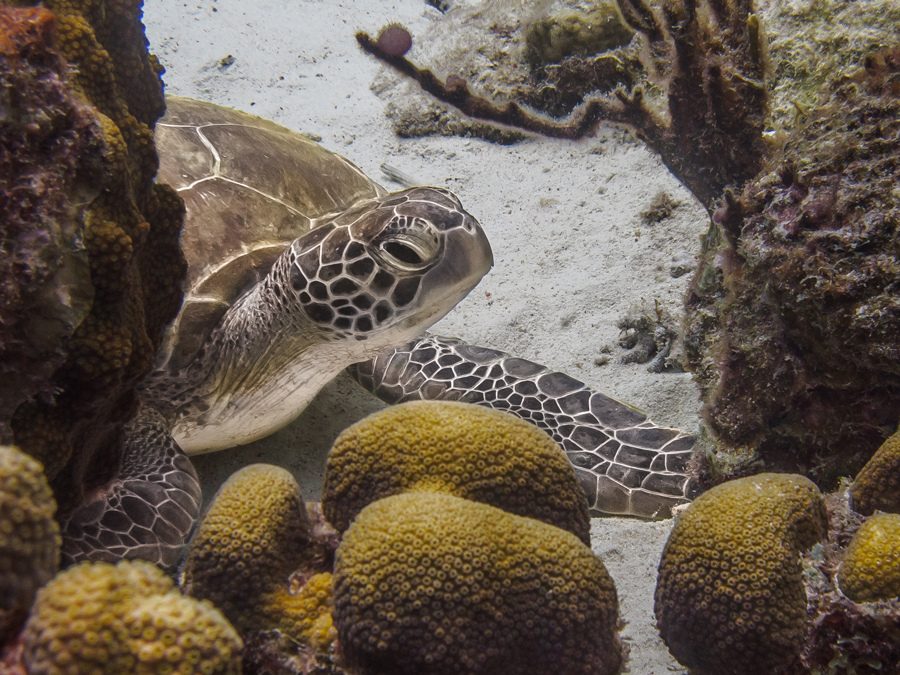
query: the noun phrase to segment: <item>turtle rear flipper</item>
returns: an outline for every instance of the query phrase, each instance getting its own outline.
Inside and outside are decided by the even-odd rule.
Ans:
[[[87,497],[84,504],[72,513],[62,525],[62,553],[64,565],[85,561],[99,561],[115,563],[122,559],[140,559],[152,562],[165,569],[173,569],[180,560],[184,545],[199,518],[201,503],[201,489],[197,475],[189,460],[169,433],[167,424],[160,414],[148,406],[143,406],[137,417],[126,426],[120,471],[113,480]]]

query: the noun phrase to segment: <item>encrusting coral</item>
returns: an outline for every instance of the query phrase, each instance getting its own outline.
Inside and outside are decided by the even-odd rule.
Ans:
[[[900,429],[885,441],[859,472],[850,488],[851,507],[857,512],[864,515],[871,515],[877,510],[893,513],[900,513]]]
[[[334,612],[342,653],[359,675],[448,675],[462,672],[471,675],[544,674],[550,670],[561,675],[618,673],[623,655],[616,635],[618,607],[615,587],[601,561],[572,533],[530,518],[523,518],[485,504],[441,493],[411,492],[378,500],[361,511],[344,535],[335,563]]]
[[[655,612],[660,633],[673,655],[696,675],[753,675],[761,672],[772,673],[798,662],[807,628],[807,603],[799,555],[826,535],[828,524],[825,502],[814,484],[800,475],[762,474],[718,485],[696,499],[677,521],[662,553],[655,597]]]
[[[39,462],[12,446],[0,446],[0,646],[11,632],[16,631],[27,614],[37,590],[53,577],[59,567],[60,545],[59,527],[54,519],[56,506]]]
[[[863,524],[852,539],[846,552],[838,576],[838,581],[841,591],[848,597],[858,603],[900,598],[900,514],[875,514]]]
[[[576,56],[583,57],[592,56],[628,44],[635,33],[623,23],[616,4],[608,0],[596,3],[587,10],[571,9],[543,16],[531,22],[526,31],[526,57],[537,69],[549,64],[559,63],[568,57]]]
[[[10,8],[0,4],[0,82],[4,91],[16,93],[14,105],[5,104],[0,129],[0,173],[4,178],[4,198],[0,204],[0,354],[0,443],[13,440],[8,423],[16,407],[33,395],[53,395],[52,373],[64,363],[67,353],[65,342],[89,310],[93,294],[87,257],[74,245],[79,226],[72,215],[75,205],[96,195],[89,183],[91,150],[100,144],[100,134],[91,109],[77,98],[67,81],[67,64],[52,45],[56,24],[52,13],[42,8]]]
[[[570,531],[585,543],[589,543],[589,519],[586,498],[572,467],[559,447],[545,432],[513,415],[470,404],[445,401],[414,401],[379,411],[346,429],[334,443],[327,465],[322,501],[325,517],[339,531],[345,530],[353,518],[370,502],[407,490],[431,490],[486,503],[516,514],[544,521]]]
[[[102,675],[177,673],[181,675],[237,675],[240,671],[241,639],[220,612],[208,602],[183,597],[169,578],[152,564],[141,561],[123,561],[115,566],[105,563],[81,563],[61,573],[40,591],[23,635],[23,660],[29,675],[62,675],[66,673],[94,673]]]
[[[17,111],[17,124],[2,126],[3,157],[17,157],[7,168],[15,186],[13,218],[4,224],[22,259],[12,271],[20,277],[46,257],[45,282],[39,292],[57,296],[57,315],[73,324],[64,332],[65,344],[46,345],[54,369],[38,385],[30,381],[28,372],[4,372],[6,380],[25,383],[22,389],[32,398],[19,403],[8,422],[17,445],[44,463],[63,513],[78,505],[85,482],[99,484],[107,478],[101,469],[116,466],[120,428],[134,412],[133,383],[149,370],[164,329],[180,307],[184,261],[177,242],[183,218],[183,202],[169,187],[153,183],[157,165],[152,128],[164,109],[159,63],[147,53],[139,2],[100,3],[89,0],[49,0],[44,3],[42,30],[30,33],[34,63],[26,62],[4,81],[26,107]],[[39,141],[53,153],[18,153]],[[30,183],[50,186],[48,192],[35,195],[24,189]],[[41,81],[40,58],[50,65],[45,85]],[[32,4],[4,1],[3,6]]]
[[[331,560],[322,559],[316,544],[299,486],[290,473],[276,466],[257,464],[240,469],[222,485],[209,507],[190,544],[183,572],[182,586],[188,595],[212,601],[242,634],[262,630],[278,629],[291,638],[321,651],[327,651],[336,635],[331,623],[331,576],[327,569]],[[298,572],[305,575],[299,588],[292,590],[290,580]]]
[[[891,83],[900,70],[900,51],[872,55],[864,69],[838,82],[829,96],[786,141],[780,158],[767,171],[741,190],[726,194],[686,301],[688,315],[684,352],[704,396],[704,418],[719,439],[727,462],[728,448],[746,448],[769,470],[805,472],[825,488],[833,486],[839,476],[856,474],[900,418],[900,301],[897,280],[900,270],[900,240],[897,236],[900,196],[895,187],[900,178],[900,100]],[[709,471],[714,477],[725,461],[714,455]]]

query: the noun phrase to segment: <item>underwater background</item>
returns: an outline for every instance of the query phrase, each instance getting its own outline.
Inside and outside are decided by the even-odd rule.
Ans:
[[[142,7],[149,53],[124,115],[114,118],[132,152],[148,150],[146,124],[162,111],[162,97],[149,86],[161,65],[165,92],[233,107],[296,129],[354,162],[390,192],[411,184],[450,188],[481,223],[493,247],[494,269],[432,332],[533,360],[697,437],[694,477],[706,489],[682,520],[591,518],[589,542],[614,582],[631,673],[890,672],[900,640],[888,637],[875,648],[860,637],[895,626],[899,609],[888,574],[886,596],[864,569],[880,554],[892,570],[900,559],[896,520],[859,515],[897,510],[886,495],[898,493],[896,435],[867,467],[850,494],[847,484],[894,431],[900,418],[899,57],[895,29],[900,9],[892,2],[147,2]],[[4,280],[18,274],[24,297],[37,299],[29,331],[42,340],[21,349],[15,321],[5,323],[0,408],[4,443],[67,449],[72,439],[103,439],[132,413],[131,385],[148,368],[162,332],[178,306],[177,208],[164,191],[136,197],[150,223],[149,237],[126,204],[135,195],[114,178],[97,198],[97,185],[77,183],[66,199],[92,204],[91,289],[81,253],[63,257],[53,273],[69,295],[35,292],[10,263]],[[242,475],[246,483],[228,482],[219,507],[227,510],[229,484],[238,503],[254,492],[254,479],[281,485],[293,501],[292,473],[306,501],[321,499],[329,449],[340,431],[384,406],[343,373],[323,390],[295,422],[254,444],[192,458],[203,487],[204,505],[236,470],[258,461],[290,472]],[[573,125],[552,124],[538,114],[515,126],[473,121],[420,91],[423,71],[388,67],[402,62],[433,70],[439,96],[471,108],[482,104],[459,95],[465,87],[492,103],[479,108],[494,120],[516,122],[505,103],[515,99],[555,117],[572,114]],[[78,473],[104,462],[59,453],[40,457],[62,509],[70,509],[108,476],[88,476],[83,486]],[[734,622],[682,595],[685,587],[711,579],[729,591],[727,602],[753,606],[737,619],[741,660],[721,662]],[[99,132],[76,102],[59,103],[77,142],[52,160],[64,163],[116,134],[102,124]],[[96,29],[98,39],[141,41],[137,3],[115,4],[130,20]],[[192,549],[186,587],[199,597],[216,597],[220,582],[203,577],[203,538]],[[62,20],[62,32],[92,55],[90,29],[75,19]],[[155,572],[121,572],[161,598],[171,591]],[[53,233],[62,246],[78,237],[66,229],[65,203],[41,203],[61,225]],[[415,507],[439,517],[466,508],[430,495]],[[370,522],[406,522],[403,499],[382,505]],[[323,576],[307,581],[304,612],[320,612]],[[43,43],[51,35],[44,18],[16,38]],[[617,121],[619,128],[587,123],[576,141],[573,122],[593,116]],[[390,23],[411,49],[374,39]],[[318,618],[302,629],[320,647],[327,632]],[[759,561],[751,583],[726,572]],[[712,539],[727,561],[696,556]],[[284,590],[260,587],[275,614]],[[146,241],[134,266],[117,263],[131,255],[131,241]],[[374,545],[356,530],[346,536],[361,552]],[[231,635],[211,618],[209,633],[227,644]],[[145,57],[126,50],[114,55],[130,67]],[[106,4],[88,2],[89,14],[105,21]],[[153,160],[142,154],[137,174],[152,175]],[[49,259],[55,251],[39,239],[27,242]],[[103,411],[89,420],[78,412],[91,409],[94,396]],[[760,584],[785,603],[760,601]],[[610,607],[606,580],[592,590]],[[597,615],[597,625],[611,632],[615,617]],[[203,521],[214,542],[218,514]],[[40,403],[58,396],[67,413]],[[594,91],[595,108],[579,108],[581,100]],[[96,166],[78,166],[75,174],[95,176]],[[845,636],[854,647],[824,647]],[[79,3],[56,3],[66,17]],[[102,86],[84,93],[104,102]],[[756,628],[784,625],[774,636]],[[57,343],[72,344],[68,362]]]

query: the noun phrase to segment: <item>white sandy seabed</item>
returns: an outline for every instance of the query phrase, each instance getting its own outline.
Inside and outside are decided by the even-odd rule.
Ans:
[[[579,144],[534,137],[509,146],[455,137],[397,138],[385,116],[384,104],[369,87],[383,67],[358,49],[353,35],[360,29],[372,33],[391,21],[402,22],[416,36],[441,20],[442,14],[422,1],[307,0],[242,2],[235,0],[145,0],[145,20],[150,48],[164,64],[167,92],[236,107],[321,139],[321,144],[348,157],[388,189],[401,189],[379,170],[385,162],[422,183],[452,189],[486,230],[494,251],[495,267],[474,291],[432,330],[530,359],[566,373],[607,394],[648,411],[656,422],[694,432],[697,427],[697,392],[688,373],[650,373],[643,364],[622,364],[618,321],[636,309],[653,310],[657,302],[677,318],[690,273],[674,279],[669,271],[674,261],[694,258],[707,225],[706,214],[652,153],[620,131],[605,131]],[[318,499],[328,447],[342,429],[382,405],[344,376],[327,386],[297,421],[261,442],[196,458],[208,497],[229,474],[244,464],[265,461],[285,466],[297,474],[307,499]],[[631,648],[630,670],[640,675],[682,672],[658,637],[652,612],[656,567],[672,521],[649,523],[631,519],[594,518],[593,545],[615,579],[625,626],[623,633]],[[671,218],[650,226],[639,217],[660,190],[682,203]],[[416,60],[415,44],[409,58]]]

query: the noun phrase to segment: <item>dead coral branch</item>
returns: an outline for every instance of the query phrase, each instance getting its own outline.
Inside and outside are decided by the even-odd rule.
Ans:
[[[387,54],[365,33],[357,33],[358,44],[366,51],[418,82],[430,94],[473,118],[510,126],[545,136],[576,140],[594,132],[601,122],[629,128],[660,154],[664,163],[708,209],[729,185],[741,186],[761,170],[766,150],[762,132],[767,99],[764,83],[765,53],[759,20],[753,11],[752,0],[662,0],[657,8],[645,0],[617,0],[623,16],[645,43],[641,61],[663,92],[662,106],[649,105],[643,87],[590,97],[564,121],[555,121],[528,111],[513,101],[501,106],[471,92],[465,80],[453,75],[442,81],[429,70],[418,67],[404,57]]]

